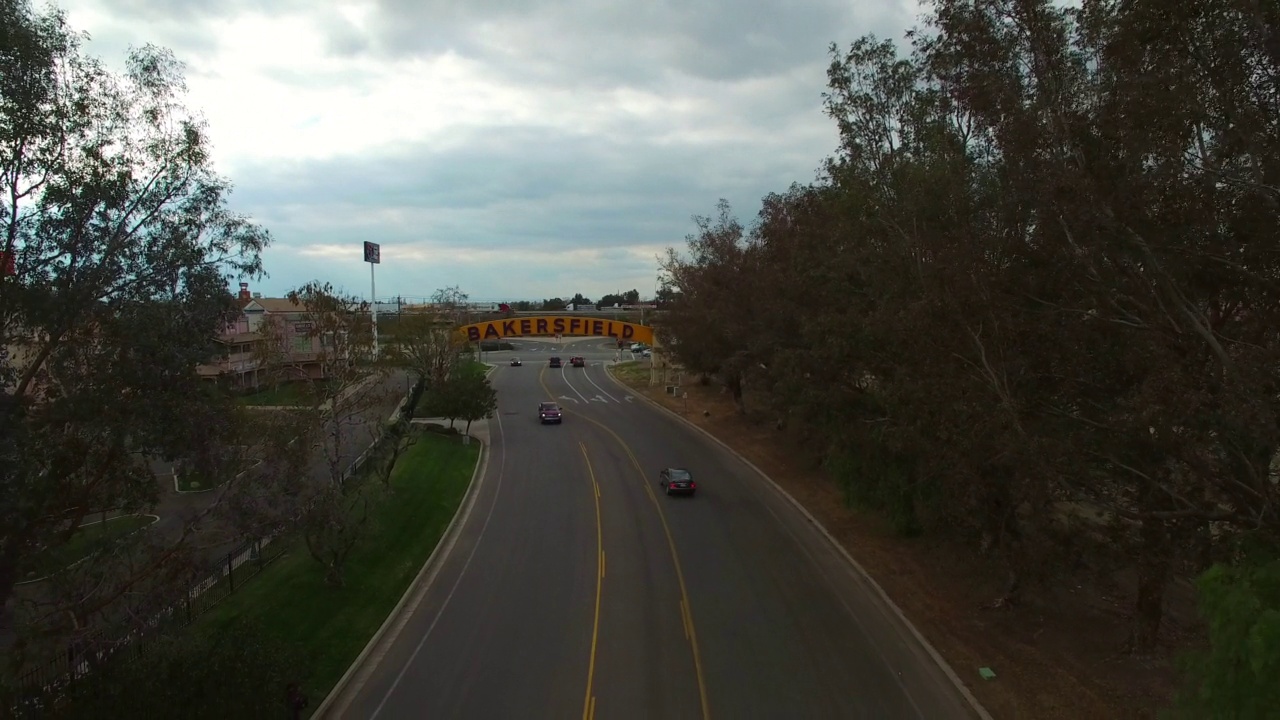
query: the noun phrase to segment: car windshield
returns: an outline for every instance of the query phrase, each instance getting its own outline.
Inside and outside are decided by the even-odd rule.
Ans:
[[[686,480],[691,479],[691,473],[684,469],[669,469],[669,475],[672,480]]]
[[[545,411],[554,410],[558,410],[558,406],[554,403],[540,403],[540,409]]]

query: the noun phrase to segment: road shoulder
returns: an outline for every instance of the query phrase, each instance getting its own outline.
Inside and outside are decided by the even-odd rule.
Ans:
[[[753,470],[780,496],[798,511],[844,559],[860,583],[871,591],[882,606],[890,612],[949,680],[977,717],[988,720],[992,717],[970,688],[958,675],[947,660],[916,626],[874,577],[855,558],[846,544],[841,542],[806,506],[749,457],[751,453],[728,442],[718,434],[689,419],[684,411],[689,405],[687,399],[666,398],[663,386],[633,385],[616,376],[607,364],[605,369],[611,380],[621,386],[636,393],[641,399],[710,439]]]
[[[376,668],[378,660],[394,642],[433,584],[444,562],[455,546],[462,529],[471,514],[481,490],[491,454],[486,432],[481,433],[477,427],[487,421],[479,421],[473,425],[472,437],[480,444],[480,455],[462,503],[434,549],[398,602],[361,652],[318,707],[312,717],[318,719],[329,717],[340,718]]]

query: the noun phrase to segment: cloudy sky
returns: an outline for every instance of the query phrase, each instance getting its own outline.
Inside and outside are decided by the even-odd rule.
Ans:
[[[756,214],[762,195],[813,179],[820,164],[837,146],[834,125],[821,112],[829,42],[846,45],[864,33],[900,38],[919,10],[913,0],[649,0],[371,0],[363,3],[316,0],[57,0],[76,29],[90,33],[87,51],[120,68],[128,47],[152,42],[170,48],[188,66],[189,104],[207,117],[216,149],[216,168],[234,182],[233,207],[266,225],[275,239],[265,258],[270,277],[253,288],[273,296],[316,277],[367,297],[370,267],[362,263],[361,241],[382,243],[382,263],[377,269],[377,297],[421,297],[457,284],[475,300],[490,301],[638,290],[647,298],[656,290],[657,255],[693,231],[692,214],[711,215],[718,198],[727,198],[746,221]]]

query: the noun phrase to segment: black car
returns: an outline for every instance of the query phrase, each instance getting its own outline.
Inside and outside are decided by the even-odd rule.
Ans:
[[[538,408],[538,412],[540,423],[545,424],[550,423],[561,424],[563,417],[562,412],[557,403],[553,402],[540,402]]]
[[[571,366],[576,367],[585,367],[585,359],[580,356],[575,356],[570,359]]]
[[[522,366],[522,361],[518,358],[512,358],[509,364],[513,367],[518,367]]]
[[[660,471],[659,478],[659,484],[664,490],[667,495],[682,494],[693,496],[696,492],[697,486],[690,471],[683,468],[667,468]]]
[[[551,369],[552,368],[558,368],[562,367],[562,363],[561,358],[557,356],[554,356],[549,359]]]

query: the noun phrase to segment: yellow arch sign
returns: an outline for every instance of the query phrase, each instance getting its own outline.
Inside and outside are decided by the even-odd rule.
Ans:
[[[502,339],[510,337],[563,335],[574,336],[606,336],[628,341],[653,345],[653,329],[648,326],[612,320],[564,316],[533,316],[481,322],[459,327],[458,331],[470,342]]]

